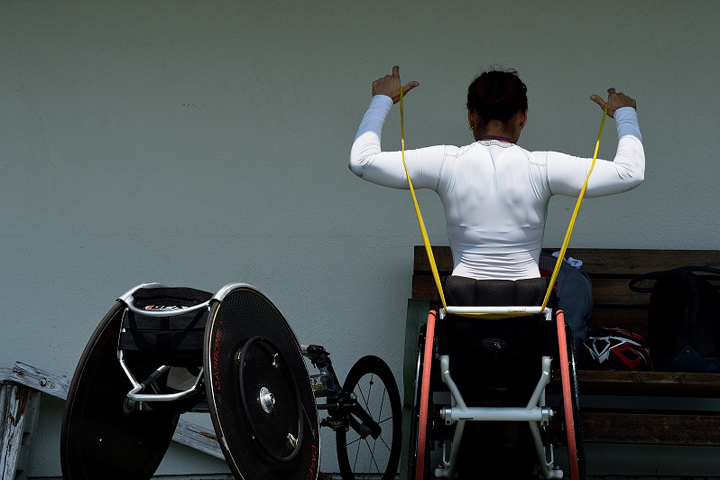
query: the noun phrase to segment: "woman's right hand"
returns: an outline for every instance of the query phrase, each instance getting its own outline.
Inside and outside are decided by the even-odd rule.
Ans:
[[[636,101],[630,97],[621,92],[616,94],[615,88],[610,88],[607,90],[608,94],[608,101],[607,99],[608,106],[607,113],[612,119],[614,116],[614,112],[618,109],[624,107],[631,107],[636,109]],[[600,95],[591,95],[591,100],[598,104],[603,110],[605,107],[605,101]]]
[[[385,95],[389,97],[393,100],[393,103],[398,103],[400,99],[400,83],[399,66],[394,66],[392,70],[392,74],[382,77],[373,82],[372,87],[372,95]],[[411,90],[420,84],[416,81],[412,81],[403,87],[403,95],[405,95]]]

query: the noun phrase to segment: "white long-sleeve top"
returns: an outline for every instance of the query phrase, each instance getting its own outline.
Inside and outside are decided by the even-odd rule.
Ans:
[[[448,238],[454,260],[453,274],[476,279],[513,279],[534,278],[539,276],[538,262],[546,220],[548,203],[552,195],[578,196],[592,162],[590,158],[580,158],[557,152],[530,152],[514,144],[491,140],[475,142],[462,147],[441,145],[406,151],[405,158],[414,189],[427,188],[437,192],[445,209]],[[365,180],[384,186],[401,189],[409,189],[400,152],[383,152],[381,148],[381,134],[384,122],[393,104],[389,97],[376,94],[363,118],[353,144],[349,166],[354,173]],[[588,184],[585,197],[599,197],[628,191],[639,185],[644,179],[644,152],[635,109],[625,106],[614,113],[618,134],[618,148],[613,162],[598,159]]]

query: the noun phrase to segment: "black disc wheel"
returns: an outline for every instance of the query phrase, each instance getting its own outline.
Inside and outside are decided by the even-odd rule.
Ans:
[[[336,432],[336,441],[339,467],[343,480],[350,480],[370,478],[394,479],[397,473],[402,445],[402,411],[399,391],[394,377],[388,365],[381,359],[375,356],[365,356],[356,362],[350,370],[343,386],[343,391],[353,394],[356,401],[348,414],[348,430],[340,428]]]
[[[296,337],[286,320],[268,298],[249,285],[237,284],[226,288],[212,306],[205,334],[205,386],[210,414],[221,449],[234,476],[239,480],[316,480],[319,473],[320,451],[319,424],[315,399],[308,380],[309,375]]]
[[[129,408],[126,402],[128,392],[132,387],[118,360],[117,353],[118,340],[125,304],[119,301],[101,322],[92,335],[81,357],[71,383],[62,423],[61,440],[61,465],[63,478],[67,480],[92,480],[101,478],[110,480],[149,479],[153,476],[171,442],[179,417],[178,412],[157,410],[140,411]],[[150,374],[152,368],[135,372]]]
[[[566,332],[570,381],[572,413],[574,426],[575,448],[575,453],[580,479],[586,479],[586,467],[584,445],[584,435],[580,410],[580,400],[579,385],[577,373],[577,369],[576,352],[573,328],[571,324],[566,324],[565,328]]]
[[[260,336],[255,336],[247,341],[238,354],[237,363],[240,396],[246,423],[256,444],[263,455],[272,462],[288,462],[295,458],[300,451],[303,433],[303,413],[298,385],[289,370],[277,347],[269,340]]]

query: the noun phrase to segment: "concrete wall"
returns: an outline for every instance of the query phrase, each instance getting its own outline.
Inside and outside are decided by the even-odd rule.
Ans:
[[[118,295],[145,280],[212,290],[232,281],[248,282],[265,292],[288,318],[303,342],[325,343],[343,374],[362,354],[382,355],[400,377],[406,299],[409,295],[412,247],[420,241],[408,194],[368,184],[351,175],[346,166],[351,142],[370,95],[370,82],[399,64],[404,79],[422,82],[406,101],[406,145],[410,148],[439,143],[464,144],[471,140],[466,124],[463,93],[475,74],[491,65],[515,67],[529,87],[530,118],[520,143],[528,149],[554,149],[591,157],[601,113],[588,97],[613,86],[637,97],[647,156],[646,183],[622,196],[585,201],[572,246],[718,249],[718,96],[720,38],[716,28],[720,5],[712,1],[694,1],[690,9],[680,1],[540,2],[425,1],[411,3],[319,1],[52,1],[0,0],[0,365],[10,366],[17,360],[70,376],[90,333]],[[59,406],[49,401],[42,418],[43,440],[35,445],[31,476],[59,475]],[[160,473],[224,472],[223,463],[197,460],[175,446]],[[573,202],[558,198],[552,202],[545,244],[560,244]],[[421,192],[420,199],[433,243],[445,243],[443,211],[431,193]],[[385,131],[385,148],[399,148],[398,109],[393,111]],[[612,120],[606,129],[599,155],[612,158],[616,137]],[[323,469],[334,469],[334,452],[326,441]]]

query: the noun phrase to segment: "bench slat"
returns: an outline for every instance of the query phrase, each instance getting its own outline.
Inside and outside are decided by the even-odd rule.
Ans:
[[[606,249],[584,248],[569,248],[566,255],[583,261],[583,269],[591,276],[598,275],[623,276],[630,278],[643,273],[666,270],[687,265],[694,265],[720,267],[720,251],[714,250],[666,250],[644,249]],[[439,270],[447,275],[452,269],[453,265],[452,256],[449,246],[433,246],[433,255]],[[414,247],[414,269],[415,273],[430,272],[429,262],[423,245]],[[560,250],[554,248],[543,249],[550,252]]]
[[[614,307],[603,307],[595,306],[588,322],[588,326],[592,331],[602,327],[620,327],[644,336],[648,336],[648,318],[649,310],[647,309]]]
[[[715,446],[720,445],[720,416],[710,415],[669,415],[660,413],[648,414],[626,413],[586,412],[582,414],[585,443],[638,444],[703,446]]]
[[[638,293],[630,290],[627,279],[592,278],[593,288],[593,299],[596,306],[610,305],[613,306],[638,306],[645,307],[649,306],[650,294],[646,293]],[[415,274],[412,280],[412,298],[418,299],[435,301],[439,298],[434,279],[431,275],[419,274]]]
[[[711,373],[638,371],[603,371],[579,370],[578,375],[581,395],[636,395],[659,396],[678,396],[698,398],[715,398],[720,397],[720,385],[717,374]],[[559,375],[555,375],[556,383],[559,382]]]

